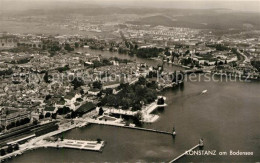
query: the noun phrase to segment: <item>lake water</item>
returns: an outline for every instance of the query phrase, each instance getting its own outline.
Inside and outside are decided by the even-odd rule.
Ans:
[[[199,162],[255,162],[260,160],[260,155],[259,151],[260,147],[259,138],[260,132],[259,128],[260,122],[260,82],[254,82],[247,83],[243,82],[207,82],[202,80],[194,82],[187,81],[182,89],[178,88],[166,90],[162,94],[167,97],[166,103],[169,105],[158,112],[160,119],[156,122],[152,124],[146,124],[144,127],[157,129],[165,131],[171,131],[174,124],[177,134],[175,138],[168,135],[159,134],[148,132],[106,126],[92,125],[72,130],[64,133],[65,138],[89,140],[100,138],[106,141],[107,143],[102,153],[69,149],[39,149],[27,152],[22,155],[7,161],[8,162],[27,162],[102,162],[107,161],[114,162],[118,161],[137,162],[135,161],[152,162],[167,162],[181,154],[181,153],[197,144],[200,138],[204,138],[205,145],[204,150],[212,150],[227,152],[228,156],[186,156],[179,160],[181,162],[191,162],[189,161]],[[229,156],[229,150],[235,151],[254,152],[254,156]],[[138,61],[155,63],[155,61],[138,59]],[[175,70],[180,68],[173,66],[166,66],[170,69]],[[201,95],[201,91],[207,89],[209,92]],[[122,56],[127,58],[127,55],[117,55]]]

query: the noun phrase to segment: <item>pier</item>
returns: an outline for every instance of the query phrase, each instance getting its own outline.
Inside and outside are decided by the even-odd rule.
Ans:
[[[126,126],[122,126],[122,127],[132,129],[145,131],[159,133],[160,134],[164,134],[173,135],[173,132],[162,131],[158,130],[145,128],[137,127]]]
[[[182,154],[170,161],[169,163],[172,163],[178,160],[183,157],[189,152],[194,150],[199,147],[203,147],[204,146],[203,141],[203,139],[200,139],[199,144],[196,145],[190,149],[186,151]]]
[[[162,131],[154,129],[142,128],[140,127],[126,126],[124,124],[120,124],[112,123],[101,121],[93,120],[95,121],[91,120],[93,121],[87,121],[91,124],[95,124],[104,125],[118,127],[130,129],[141,130],[141,131],[154,132],[160,134],[165,134],[175,136],[176,134],[174,127],[172,132]]]
[[[26,145],[22,145],[26,147],[16,151],[7,154],[3,156],[0,156],[0,162],[2,162],[4,160],[11,158],[11,157],[23,154],[25,151],[30,150],[41,148],[50,148],[48,147],[57,148],[66,148],[84,150],[99,152],[102,152],[104,145],[105,147],[105,142],[103,141],[93,141],[79,140],[63,139],[65,140],[52,141],[54,142],[43,140],[37,140],[39,141],[32,143],[34,144]]]
[[[51,142],[45,141],[39,142],[39,146],[47,147],[62,148],[67,148],[76,149],[85,150],[101,152],[105,144],[105,142],[103,141],[97,142],[99,141],[93,141],[79,140],[63,139],[65,140],[60,140],[55,142]]]

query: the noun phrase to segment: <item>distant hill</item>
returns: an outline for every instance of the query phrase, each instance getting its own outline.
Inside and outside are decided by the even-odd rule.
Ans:
[[[219,8],[213,9],[185,9],[163,8],[152,8],[142,7],[144,8],[135,7],[121,8],[116,6],[102,7],[98,5],[90,5],[86,3],[80,2],[75,3],[69,2],[64,3],[58,2],[47,3],[39,2],[35,4],[28,3],[24,4],[21,2],[16,4],[16,7],[10,3],[3,3],[5,10],[0,11],[0,20],[10,17],[19,18],[34,16],[35,17],[39,17],[40,22],[42,17],[48,17],[47,21],[52,22],[57,20],[61,22],[66,21],[68,17],[77,15],[86,16],[98,16],[102,15],[114,17],[116,14],[120,19],[120,15],[122,15],[122,20],[129,24],[144,25],[150,25],[155,26],[160,25],[174,27],[182,27],[204,29],[215,29],[225,31],[229,31],[229,29],[236,30],[247,30],[260,29],[260,13],[251,13],[241,12]],[[129,20],[125,19],[125,14],[129,14],[133,16]],[[17,10],[13,10],[14,7]],[[147,16],[152,15],[154,16]]]
[[[260,14],[258,13],[239,13],[235,12],[229,13],[221,13],[214,12],[210,13],[201,13],[189,15],[184,15],[176,17],[171,13],[167,13],[165,14],[170,15],[175,18],[174,20],[162,14],[161,15],[145,17],[134,21],[127,21],[127,23],[139,25],[150,25],[154,26],[161,25],[175,27],[201,28],[202,29],[216,29],[220,30],[237,29],[241,30],[244,29],[260,29]]]
[[[128,23],[139,24],[153,25],[154,26],[159,25],[168,26],[172,26],[174,25],[174,21],[168,17],[167,17],[163,15],[157,15],[155,16],[151,16],[143,18],[137,21],[128,22]]]

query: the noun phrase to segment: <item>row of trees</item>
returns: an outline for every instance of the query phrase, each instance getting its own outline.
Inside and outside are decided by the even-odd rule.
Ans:
[[[35,48],[38,46],[35,44],[23,43],[19,43],[18,41],[17,46],[18,47],[31,47]],[[39,43],[38,47],[42,46],[40,44]]]
[[[45,116],[44,114],[40,114],[39,117],[39,119],[49,118],[51,117],[52,119],[56,119],[57,117],[57,115],[66,115],[65,118],[76,118],[78,115],[79,114],[75,111],[74,111],[68,107],[64,106],[64,107],[58,109],[56,113],[54,113],[46,112]]]
[[[19,145],[17,144],[13,145],[9,145],[5,151],[5,149],[1,149],[0,153],[2,157],[3,156],[6,155],[8,153],[12,153],[14,151],[19,150]]]
[[[52,119],[56,119],[57,118],[57,114],[56,113],[52,113],[52,114],[49,112],[48,111],[45,115],[41,114],[39,115],[39,119],[42,119],[51,117]]]
[[[0,129],[0,131],[5,129],[6,128],[8,130],[12,128],[21,126],[22,125],[26,124],[30,122],[30,119],[28,118],[23,118],[25,119],[21,119],[14,122],[12,122],[5,127],[6,126],[2,126]]]

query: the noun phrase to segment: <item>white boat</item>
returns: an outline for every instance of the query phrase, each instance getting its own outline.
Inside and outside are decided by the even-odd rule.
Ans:
[[[207,93],[207,90],[204,90],[200,93],[203,94]]]

